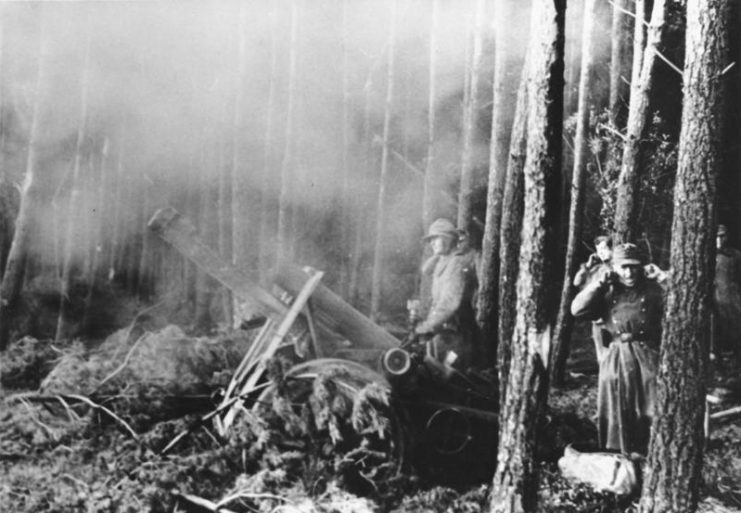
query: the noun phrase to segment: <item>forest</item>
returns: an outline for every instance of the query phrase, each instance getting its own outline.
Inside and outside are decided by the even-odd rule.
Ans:
[[[741,252],[741,59],[741,2],[735,0],[188,0],[179,2],[0,2],[0,510],[36,512],[528,512],[741,512]],[[422,329],[434,317],[440,262],[468,262],[468,327],[480,341],[468,366],[461,350],[437,356],[434,339],[453,327]],[[604,408],[625,411],[634,405],[606,405],[610,364],[643,382],[629,400],[650,406],[644,446],[631,446],[638,430],[620,425],[620,445],[604,444]],[[611,269],[580,285],[574,277],[596,267],[600,236],[610,238]],[[639,302],[640,313],[610,310],[623,296]],[[435,242],[447,238],[459,246],[440,256]],[[639,289],[621,273],[637,268]],[[720,306],[721,290],[735,298],[727,309]],[[655,332],[654,346],[637,336]],[[604,348],[596,337],[610,330]]]

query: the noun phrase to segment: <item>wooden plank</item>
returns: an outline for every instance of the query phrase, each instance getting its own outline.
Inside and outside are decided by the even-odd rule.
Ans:
[[[208,274],[217,281],[230,290],[242,301],[249,304],[253,310],[273,318],[284,316],[288,310],[286,306],[271,294],[263,289],[251,280],[244,272],[227,262],[223,258],[201,242],[196,233],[195,227],[174,209],[170,207],[166,207],[157,211],[149,222],[148,227],[180,252],[183,256],[191,261],[202,271]]]
[[[274,356],[276,351],[291,328],[297,317],[302,311],[319,284],[324,274],[323,272],[316,272],[310,277],[294,300],[288,312],[284,317],[269,343],[258,357],[254,371],[245,377],[244,382],[240,384],[238,396],[242,397],[250,393],[258,383],[264,372],[268,361]],[[223,420],[216,425],[222,435],[229,429],[239,409],[243,406],[242,401],[238,400],[226,413]]]
[[[354,347],[361,349],[373,349],[384,350],[400,346],[400,341],[342,299],[342,298],[323,285],[318,285],[312,296],[313,313],[320,322],[350,341]],[[302,270],[290,264],[285,264],[280,266],[275,274],[274,282],[292,294],[301,290],[309,276]]]

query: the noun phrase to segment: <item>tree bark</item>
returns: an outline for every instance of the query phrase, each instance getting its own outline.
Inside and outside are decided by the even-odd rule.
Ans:
[[[633,4],[627,0],[614,0],[612,17],[611,38],[610,80],[608,120],[613,128],[620,129],[624,126],[627,111],[628,99],[630,87],[627,76],[631,57],[630,35],[633,31],[633,18],[628,13]]]
[[[526,59],[519,88],[512,132],[506,181],[503,199],[500,244],[501,250],[498,295],[499,312],[498,325],[497,363],[500,397],[500,404],[504,404],[504,400],[508,379],[512,349],[511,344],[515,321],[517,296],[516,291],[520,251],[524,204],[523,200],[524,182],[524,169],[527,152],[527,115],[528,105],[527,82],[527,71],[528,63]]]
[[[66,215],[66,225],[60,282],[60,304],[54,341],[58,342],[68,335],[68,313],[70,305],[70,291],[72,268],[73,249],[76,245],[75,237],[76,225],[74,217],[79,204],[80,190],[80,171],[82,156],[82,145],[85,137],[88,112],[88,99],[90,66],[91,38],[88,33],[86,40],[80,86],[80,107],[75,146],[75,152],[70,183],[70,192]]]
[[[459,229],[466,230],[473,216],[472,207],[472,196],[474,187],[473,178],[474,169],[473,148],[476,131],[478,107],[478,96],[479,80],[482,57],[484,5],[484,0],[476,0],[473,27],[471,56],[468,63],[467,76],[467,93],[464,108],[463,141],[460,181],[458,199],[457,225]]]
[[[643,29],[643,24],[640,19],[636,21],[634,53],[633,81],[631,85],[631,95],[627,126],[627,132],[624,144],[621,167],[618,179],[614,234],[614,243],[635,241],[636,233],[637,204],[636,199],[640,177],[639,169],[641,140],[648,120],[650,94],[653,84],[656,55],[662,40],[666,11],[666,0],[655,0],[647,36],[646,48],[644,52],[639,51],[641,40],[639,35]],[[640,15],[641,1],[637,1],[637,15]]]
[[[483,239],[477,312],[477,321],[482,331],[482,338],[487,346],[485,350],[492,360],[497,353],[498,341],[497,331],[498,321],[498,311],[500,251],[500,237],[502,226],[503,199],[508,165],[513,119],[517,102],[517,78],[521,73],[521,66],[512,43],[515,37],[515,32],[522,29],[512,22],[516,12],[522,5],[512,0],[496,0],[494,5],[495,33],[495,64],[493,86],[492,121],[485,227]]]
[[[576,257],[582,234],[587,161],[589,157],[589,148],[588,133],[590,125],[590,114],[592,86],[594,71],[594,61],[592,49],[597,37],[595,20],[597,16],[597,0],[586,0],[584,6],[580,74],[576,133],[574,147],[575,158],[571,186],[571,196],[569,212],[569,227],[566,254],[559,309],[552,340],[552,368],[551,377],[554,385],[559,386],[563,384],[566,361],[569,353],[569,345],[573,324],[573,318],[570,313],[570,306],[574,293],[572,279],[577,267]]]
[[[558,218],[563,107],[564,37],[565,1],[535,1],[533,15],[531,60],[529,65],[527,158],[524,169],[525,189],[520,270],[517,281],[517,314],[512,343],[512,355],[504,402],[501,409],[497,466],[492,485],[490,512],[528,512],[536,510],[538,481],[534,450],[537,423],[544,404],[547,391],[547,371],[551,316],[548,284],[554,273],[549,261],[557,249],[557,236],[553,220]]]
[[[391,13],[387,61],[387,73],[386,94],[382,140],[382,152],[376,218],[375,242],[371,286],[371,299],[370,316],[373,321],[377,320],[379,312],[382,292],[381,287],[382,278],[385,272],[384,267],[384,254],[383,249],[385,240],[386,222],[386,214],[388,170],[390,158],[389,146],[390,142],[391,121],[393,108],[395,73],[395,47],[398,0],[391,0]]]
[[[278,33],[277,26],[278,14],[276,3],[273,3],[271,14],[271,52],[268,93],[265,118],[265,131],[263,145],[263,165],[261,181],[262,185],[262,206],[260,218],[258,273],[261,281],[266,274],[271,264],[271,256],[274,252],[275,246],[274,234],[276,230],[276,224],[273,196],[274,192],[272,174],[274,135],[274,124],[277,83],[278,79]]]
[[[665,310],[657,387],[657,406],[649,450],[647,470],[640,507],[641,513],[690,512],[696,511],[700,486],[704,440],[703,417],[705,405],[705,385],[709,348],[709,327],[714,269],[714,238],[716,232],[717,180],[725,147],[724,130],[725,79],[722,72],[729,62],[729,0],[687,0],[686,52],[683,79],[684,96],[674,203],[670,264],[672,277]]]
[[[247,33],[246,22],[248,14],[247,4],[243,2],[239,4],[238,20],[236,27],[237,32],[236,73],[234,80],[234,92],[233,109],[231,123],[231,159],[230,166],[231,197],[227,199],[227,194],[220,195],[220,201],[224,202],[222,210],[226,212],[226,204],[230,199],[231,207],[231,248],[228,248],[226,215],[220,216],[225,220],[219,225],[224,235],[220,240],[220,249],[223,257],[229,259],[228,249],[232,249],[231,260],[234,265],[245,268],[254,275],[256,271],[256,262],[250,258],[251,254],[248,233],[247,221],[252,217],[250,207],[251,203],[246,181],[246,171],[241,160],[241,152],[245,136],[244,131],[243,115],[244,107],[243,94],[246,78],[246,47]],[[257,212],[262,212],[258,207]]]
[[[29,253],[35,213],[40,206],[40,184],[36,176],[39,163],[41,115],[45,107],[46,98],[45,90],[49,44],[46,38],[43,8],[40,15],[39,49],[36,82],[34,88],[34,101],[29,133],[25,175],[21,189],[20,204],[13,237],[0,290],[0,351],[5,351],[10,341],[10,325],[20,294],[24,279],[24,272]]]
[[[439,8],[440,0],[432,0],[429,32],[428,90],[427,137],[427,148],[425,172],[423,187],[423,194],[422,225],[424,230],[433,222],[434,198],[432,191],[434,181],[433,176],[435,169],[435,146],[436,124],[437,89],[436,79],[437,71],[437,57],[438,45],[437,34],[439,23]]]
[[[292,187],[295,143],[294,126],[296,91],[296,77],[299,4],[300,0],[291,0],[291,25],[289,45],[288,94],[287,98],[284,150],[279,179],[278,231],[277,250],[277,261],[283,262],[291,259],[290,249],[291,243],[291,223],[292,207],[291,202],[293,198]]]

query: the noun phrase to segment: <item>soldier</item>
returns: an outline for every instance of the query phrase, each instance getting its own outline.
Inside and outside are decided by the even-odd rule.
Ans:
[[[596,252],[590,255],[586,263],[582,264],[573,281],[573,285],[581,289],[585,286],[601,276],[605,272],[611,270],[612,247],[612,241],[610,237],[602,235],[595,238],[594,243]],[[592,324],[592,336],[595,346],[595,351],[598,363],[609,342],[609,333],[603,329],[603,323],[601,319],[597,319]]]
[[[425,239],[431,246],[434,255],[423,265],[423,273],[431,274],[431,303],[427,316],[415,329],[416,334],[433,336],[428,347],[432,357],[457,368],[464,369],[472,364],[477,343],[477,327],[472,302],[476,284],[476,277],[471,258],[467,253],[456,252],[455,247],[458,237],[458,232],[452,222],[441,217],[432,223]]]
[[[615,249],[612,258],[613,271],[605,271],[599,278],[586,285],[571,304],[572,315],[594,320],[601,319],[611,336],[609,345],[600,357],[598,395],[598,427],[600,443],[604,448],[620,450],[625,453],[646,451],[655,398],[655,377],[657,372],[658,352],[661,335],[661,320],[663,309],[663,283],[667,275],[652,263],[644,268],[642,255],[634,244],[622,244]]]
[[[722,358],[722,353],[732,351],[735,355],[737,364],[741,365],[741,347],[738,342],[741,331],[741,252],[728,246],[728,232],[726,226],[719,224],[717,234],[716,243],[717,249],[714,288],[714,325],[713,348],[716,358]]]

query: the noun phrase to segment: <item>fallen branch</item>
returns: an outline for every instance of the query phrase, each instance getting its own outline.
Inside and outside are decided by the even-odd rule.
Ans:
[[[711,414],[710,417],[711,420],[717,420],[726,418],[741,414],[741,406],[736,406],[725,410]]]
[[[197,506],[214,512],[229,513],[237,513],[235,512],[219,506],[218,504],[206,499],[194,495],[182,493],[174,489],[171,494],[178,499],[185,501]]]
[[[126,430],[132,437],[135,441],[140,442],[139,436],[131,427],[131,426],[109,409],[101,405],[96,403],[84,396],[72,394],[68,395],[64,395],[60,394],[60,397],[66,398],[68,397],[84,403],[95,409],[99,410],[105,413]]]
[[[123,370],[127,366],[132,354],[139,344],[144,338],[146,333],[138,338],[129,351],[123,361],[118,367],[102,380],[98,384],[96,387],[96,390],[100,389],[100,387],[111,379]]]

